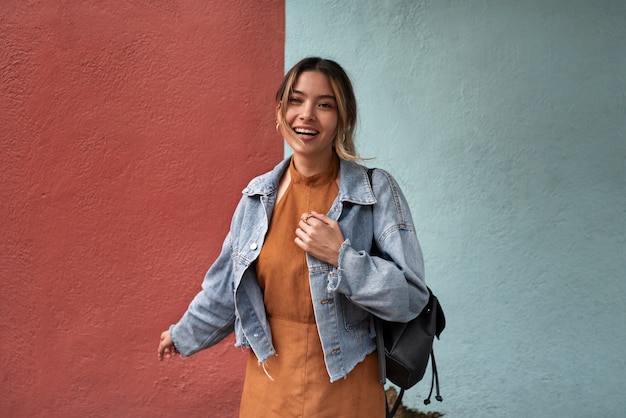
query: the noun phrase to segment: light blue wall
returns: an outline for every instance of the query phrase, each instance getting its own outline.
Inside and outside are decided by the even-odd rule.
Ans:
[[[626,1],[471,1],[286,0],[286,68],[307,54],[336,58],[353,77],[361,115],[358,137],[361,155],[378,157],[369,164],[387,168],[396,176],[411,203],[425,255],[428,282],[439,295],[448,316],[448,327],[436,346],[445,401],[425,408],[420,402],[429,389],[424,381],[406,395],[409,406],[444,412],[447,417],[626,417]]]

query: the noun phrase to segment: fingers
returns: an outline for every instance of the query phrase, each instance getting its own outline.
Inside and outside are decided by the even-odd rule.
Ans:
[[[164,331],[161,335],[159,344],[158,349],[158,358],[161,362],[164,357],[168,359],[179,354],[179,352],[175,346],[168,331]]]
[[[332,241],[333,235],[337,235],[336,230],[340,235],[341,233],[337,222],[327,216],[314,211],[310,211],[302,214],[296,230],[296,237],[300,239],[304,243],[308,244],[314,241],[321,241],[325,243],[330,240]]]
[[[308,211],[310,212],[306,212],[301,215],[301,221],[308,225],[312,225],[312,222],[315,222],[316,219],[324,224],[330,224],[333,220],[327,216],[323,214],[321,214],[315,211]]]
[[[169,347],[162,347],[164,348],[159,347],[158,358],[161,362],[165,357],[165,359],[169,359],[177,356],[181,353],[177,350],[174,345]]]
[[[159,360],[162,362],[163,358],[168,359],[178,356],[179,354],[178,350],[177,350],[173,347],[168,347],[164,348],[163,353],[159,355]]]
[[[327,216],[314,211],[310,211],[302,214],[295,233],[296,235],[295,242],[301,249],[319,259],[327,262],[334,266],[338,266],[338,258],[339,250],[344,240],[343,235],[337,222]]]
[[[319,217],[324,216],[319,214],[316,212],[310,211],[302,214],[296,230],[296,239],[303,243],[309,243],[312,238],[316,235],[316,230],[326,225]]]
[[[309,250],[308,249],[307,245],[310,239],[309,235],[300,227],[295,232],[296,236],[295,240],[296,244],[300,247],[305,251]]]

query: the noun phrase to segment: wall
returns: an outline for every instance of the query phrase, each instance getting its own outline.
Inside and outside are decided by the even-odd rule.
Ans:
[[[619,417],[626,413],[624,348],[626,344],[626,117],[626,3],[618,1],[374,1],[320,1],[286,0],[286,68],[307,55],[323,55],[340,61],[353,78],[361,112],[358,139],[362,155],[378,157],[367,164],[387,168],[397,177],[412,206],[425,256],[428,284],[438,293],[448,318],[448,326],[436,348],[444,402],[422,406],[430,382],[422,382],[406,395],[407,404],[424,410],[444,412],[446,417]]]
[[[620,416],[626,411],[623,348],[626,343],[626,252],[625,29],[626,9],[622,2],[547,1],[336,1],[184,2],[27,2],[6,0],[0,11],[0,196],[0,346],[6,358],[0,374],[5,393],[0,402],[2,416],[236,416],[245,354],[232,348],[232,340],[181,362],[157,363],[155,352],[159,332],[181,314],[219,248],[240,190],[250,177],[271,167],[283,152],[273,132],[273,91],[283,71],[283,41],[286,68],[305,55],[320,54],[339,60],[353,77],[361,112],[359,134],[361,154],[378,157],[368,164],[388,168],[396,175],[413,207],[425,253],[428,279],[445,306],[449,325],[436,347],[445,402],[424,408],[420,401],[427,391],[426,381],[407,393],[407,403],[454,417],[585,416]]]
[[[250,178],[271,168],[282,156],[282,141],[274,132],[274,90],[283,76],[284,10],[283,1],[221,1],[31,2],[5,0],[0,10],[0,271],[3,291],[0,297],[0,349],[2,353],[0,415],[15,417],[48,416],[69,417],[96,416],[237,416],[246,353],[233,347],[233,339],[189,359],[158,363],[156,352],[160,332],[177,320],[199,288],[205,271],[218,252],[240,192]]]

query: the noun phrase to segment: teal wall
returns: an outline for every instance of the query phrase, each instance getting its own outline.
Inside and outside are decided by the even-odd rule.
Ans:
[[[425,381],[407,393],[406,404],[425,410],[437,410],[449,417],[620,417],[626,414],[626,180],[626,1],[336,1],[287,0],[285,67],[289,67],[305,55],[321,55],[338,60],[352,76],[360,106],[359,147],[362,155],[377,158],[368,164],[386,168],[396,176],[411,203],[425,255],[428,283],[439,294],[449,321],[442,340],[436,343],[444,401],[425,407],[420,402],[429,389]]]

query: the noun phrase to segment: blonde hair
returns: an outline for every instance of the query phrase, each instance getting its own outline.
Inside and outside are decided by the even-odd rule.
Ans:
[[[317,57],[309,57],[303,59],[293,66],[285,75],[276,94],[276,103],[279,108],[280,116],[277,121],[280,125],[281,131],[295,140],[301,142],[297,135],[285,121],[285,114],[289,98],[300,74],[306,71],[317,71],[327,76],[336,99],[338,111],[338,121],[337,130],[333,145],[336,153],[340,158],[350,161],[363,160],[357,155],[354,136],[357,119],[357,107],[356,100],[351,82],[346,73],[340,65],[334,61]]]

